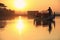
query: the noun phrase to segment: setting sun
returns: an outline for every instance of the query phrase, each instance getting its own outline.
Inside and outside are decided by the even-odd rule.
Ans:
[[[15,8],[19,10],[21,10],[25,8],[26,6],[26,2],[25,4],[24,0],[16,0],[14,3]]]

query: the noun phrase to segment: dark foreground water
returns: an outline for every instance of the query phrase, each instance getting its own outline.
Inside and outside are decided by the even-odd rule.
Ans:
[[[36,27],[33,23],[33,19],[28,19],[27,17],[23,17],[19,16],[21,17],[16,17],[15,19],[9,20],[6,21],[5,28],[4,29],[0,29],[0,40],[60,40],[60,18],[58,17],[57,16],[55,20],[56,24],[55,29],[52,24],[52,30],[50,34],[49,35],[48,28],[49,27],[43,27],[42,25],[38,27]]]

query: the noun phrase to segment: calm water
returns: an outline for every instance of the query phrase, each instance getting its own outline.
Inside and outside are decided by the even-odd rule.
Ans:
[[[51,33],[49,34],[49,32],[48,32],[48,27],[42,27],[43,26],[35,27],[35,25],[33,24],[33,19],[28,19],[27,17],[16,17],[15,19],[12,20],[8,20],[6,21],[7,24],[6,24],[5,28],[0,30],[0,40],[60,40],[60,18],[59,17],[56,17],[55,22],[56,22],[56,27],[55,27],[55,30],[54,27],[52,29]],[[53,25],[52,25],[53,26]]]

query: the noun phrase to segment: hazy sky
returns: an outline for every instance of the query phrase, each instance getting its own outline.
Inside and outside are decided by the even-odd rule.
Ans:
[[[40,10],[41,11],[41,10],[47,10],[49,6],[55,11],[59,11],[60,9],[59,7],[60,7],[59,3],[60,4],[60,0],[23,0],[26,3],[26,6],[24,10]],[[0,0],[1,3],[3,3],[8,6],[8,8],[10,8],[10,9],[15,9],[14,2],[17,1],[17,0],[11,0],[9,1],[9,0]],[[17,3],[19,3],[17,2]],[[18,0],[19,1],[19,0]],[[23,9],[22,10],[23,10]]]

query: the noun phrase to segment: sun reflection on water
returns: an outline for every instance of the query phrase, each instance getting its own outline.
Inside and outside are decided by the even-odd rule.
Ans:
[[[20,16],[16,23],[16,27],[18,31],[22,32],[24,29],[24,23],[21,17],[22,16]]]

